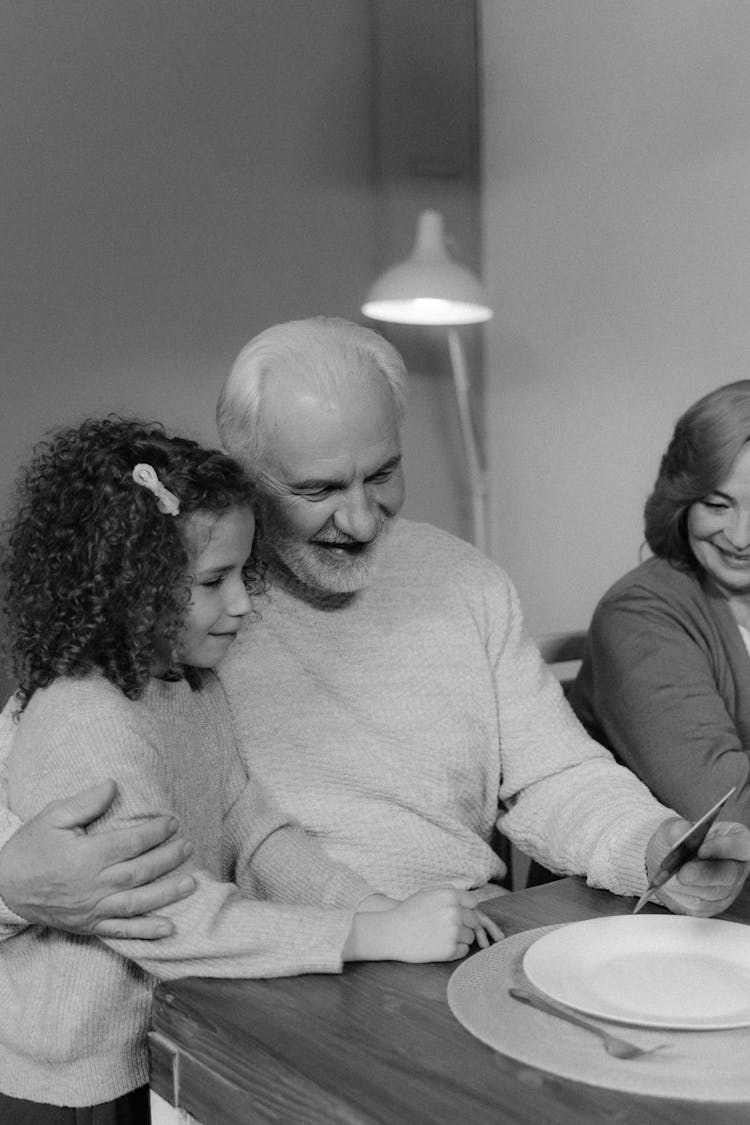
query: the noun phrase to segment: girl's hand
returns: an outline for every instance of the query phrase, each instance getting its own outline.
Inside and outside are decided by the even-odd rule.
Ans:
[[[480,948],[488,948],[491,943],[495,941],[502,940],[505,936],[501,928],[489,917],[476,909],[475,913],[480,923],[475,929],[475,939]]]
[[[489,917],[477,910],[477,897],[473,892],[447,887],[419,891],[390,910],[377,913],[364,912],[356,915],[344,951],[344,960],[377,960],[388,959],[412,962],[448,961],[464,957],[475,940],[483,949],[503,936],[502,931]]]
[[[357,908],[358,912],[371,912],[389,910],[399,905],[399,900],[380,894],[375,893],[360,902]]]

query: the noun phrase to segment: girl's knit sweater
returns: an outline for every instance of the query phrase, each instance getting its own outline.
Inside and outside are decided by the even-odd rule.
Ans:
[[[30,926],[4,941],[0,961],[0,1090],[12,1096],[56,1104],[83,1105],[106,1101],[148,1081],[146,1041],[154,979],[184,976],[255,977],[338,971],[356,904],[372,892],[363,880],[326,858],[292,821],[266,801],[258,785],[248,779],[237,755],[233,728],[221,686],[210,672],[198,691],[185,682],[152,681],[139,701],[131,701],[98,674],[77,680],[62,678],[33,696],[16,729],[8,767],[8,794],[12,811],[26,820],[51,800],[68,795],[107,777],[116,778],[119,793],[111,809],[89,831],[127,825],[164,813],[176,814],[195,852],[184,867],[197,877],[197,889],[190,897],[159,912],[175,922],[175,936],[154,941],[96,939]],[[255,896],[272,896],[282,902],[255,901]]]

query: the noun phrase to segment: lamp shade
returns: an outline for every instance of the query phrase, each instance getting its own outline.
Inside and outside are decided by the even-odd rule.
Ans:
[[[411,255],[403,262],[386,270],[373,285],[362,307],[363,313],[372,319],[394,323],[422,325],[455,325],[477,323],[490,319],[493,314],[481,284],[473,273],[453,260],[445,247],[442,215],[434,211],[424,211],[419,218],[415,243]]]

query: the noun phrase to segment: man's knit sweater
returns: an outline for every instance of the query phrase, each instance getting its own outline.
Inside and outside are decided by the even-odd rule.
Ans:
[[[523,850],[559,872],[587,874],[590,883],[624,894],[640,893],[645,887],[645,843],[670,811],[656,802],[642,784],[585,734],[562,697],[560,688],[524,631],[518,598],[506,574],[469,545],[432,527],[399,519],[379,550],[373,582],[355,596],[314,603],[270,576],[268,590],[219,670],[232,706],[243,756],[280,806],[291,811],[336,859],[351,866],[380,891],[398,896],[447,880],[459,886],[477,886],[503,875],[502,863],[488,846],[500,801],[501,829]]]
[[[166,813],[176,815],[195,850],[185,869],[196,875],[198,887],[190,897],[159,912],[175,921],[175,936],[154,941],[106,941],[30,926],[3,942],[0,960],[0,1090],[12,1096],[56,1104],[83,1105],[109,1100],[148,1081],[146,1038],[154,979],[187,976],[256,977],[340,971],[342,951],[356,904],[371,891],[362,880],[324,857],[297,826],[265,800],[257,784],[248,781],[237,753],[232,723],[221,686],[210,672],[199,690],[192,691],[186,682],[152,681],[141,700],[131,701],[103,678],[61,679],[34,694],[16,730],[7,773],[11,808],[22,820],[31,817],[51,800],[69,795],[109,775],[118,781],[118,795],[111,809],[94,826],[96,832]],[[246,895],[272,895],[283,902],[317,904],[304,906],[252,901]]]

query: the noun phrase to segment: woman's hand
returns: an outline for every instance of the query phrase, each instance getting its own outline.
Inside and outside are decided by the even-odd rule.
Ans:
[[[503,937],[502,931],[488,916],[477,910],[478,900],[474,892],[448,887],[419,891],[389,910],[374,913],[366,911],[356,915],[344,950],[344,960],[399,960],[407,962],[423,962],[455,960],[464,957],[475,940],[482,948]]]
[[[742,889],[750,867],[750,830],[740,823],[720,821],[712,826],[696,857],[684,864],[674,876],[659,891],[658,900],[673,912],[704,917],[710,917],[727,910]],[[655,873],[660,862],[672,846],[690,826],[689,822],[678,817],[665,821],[651,838],[646,850],[646,863],[649,879]]]

